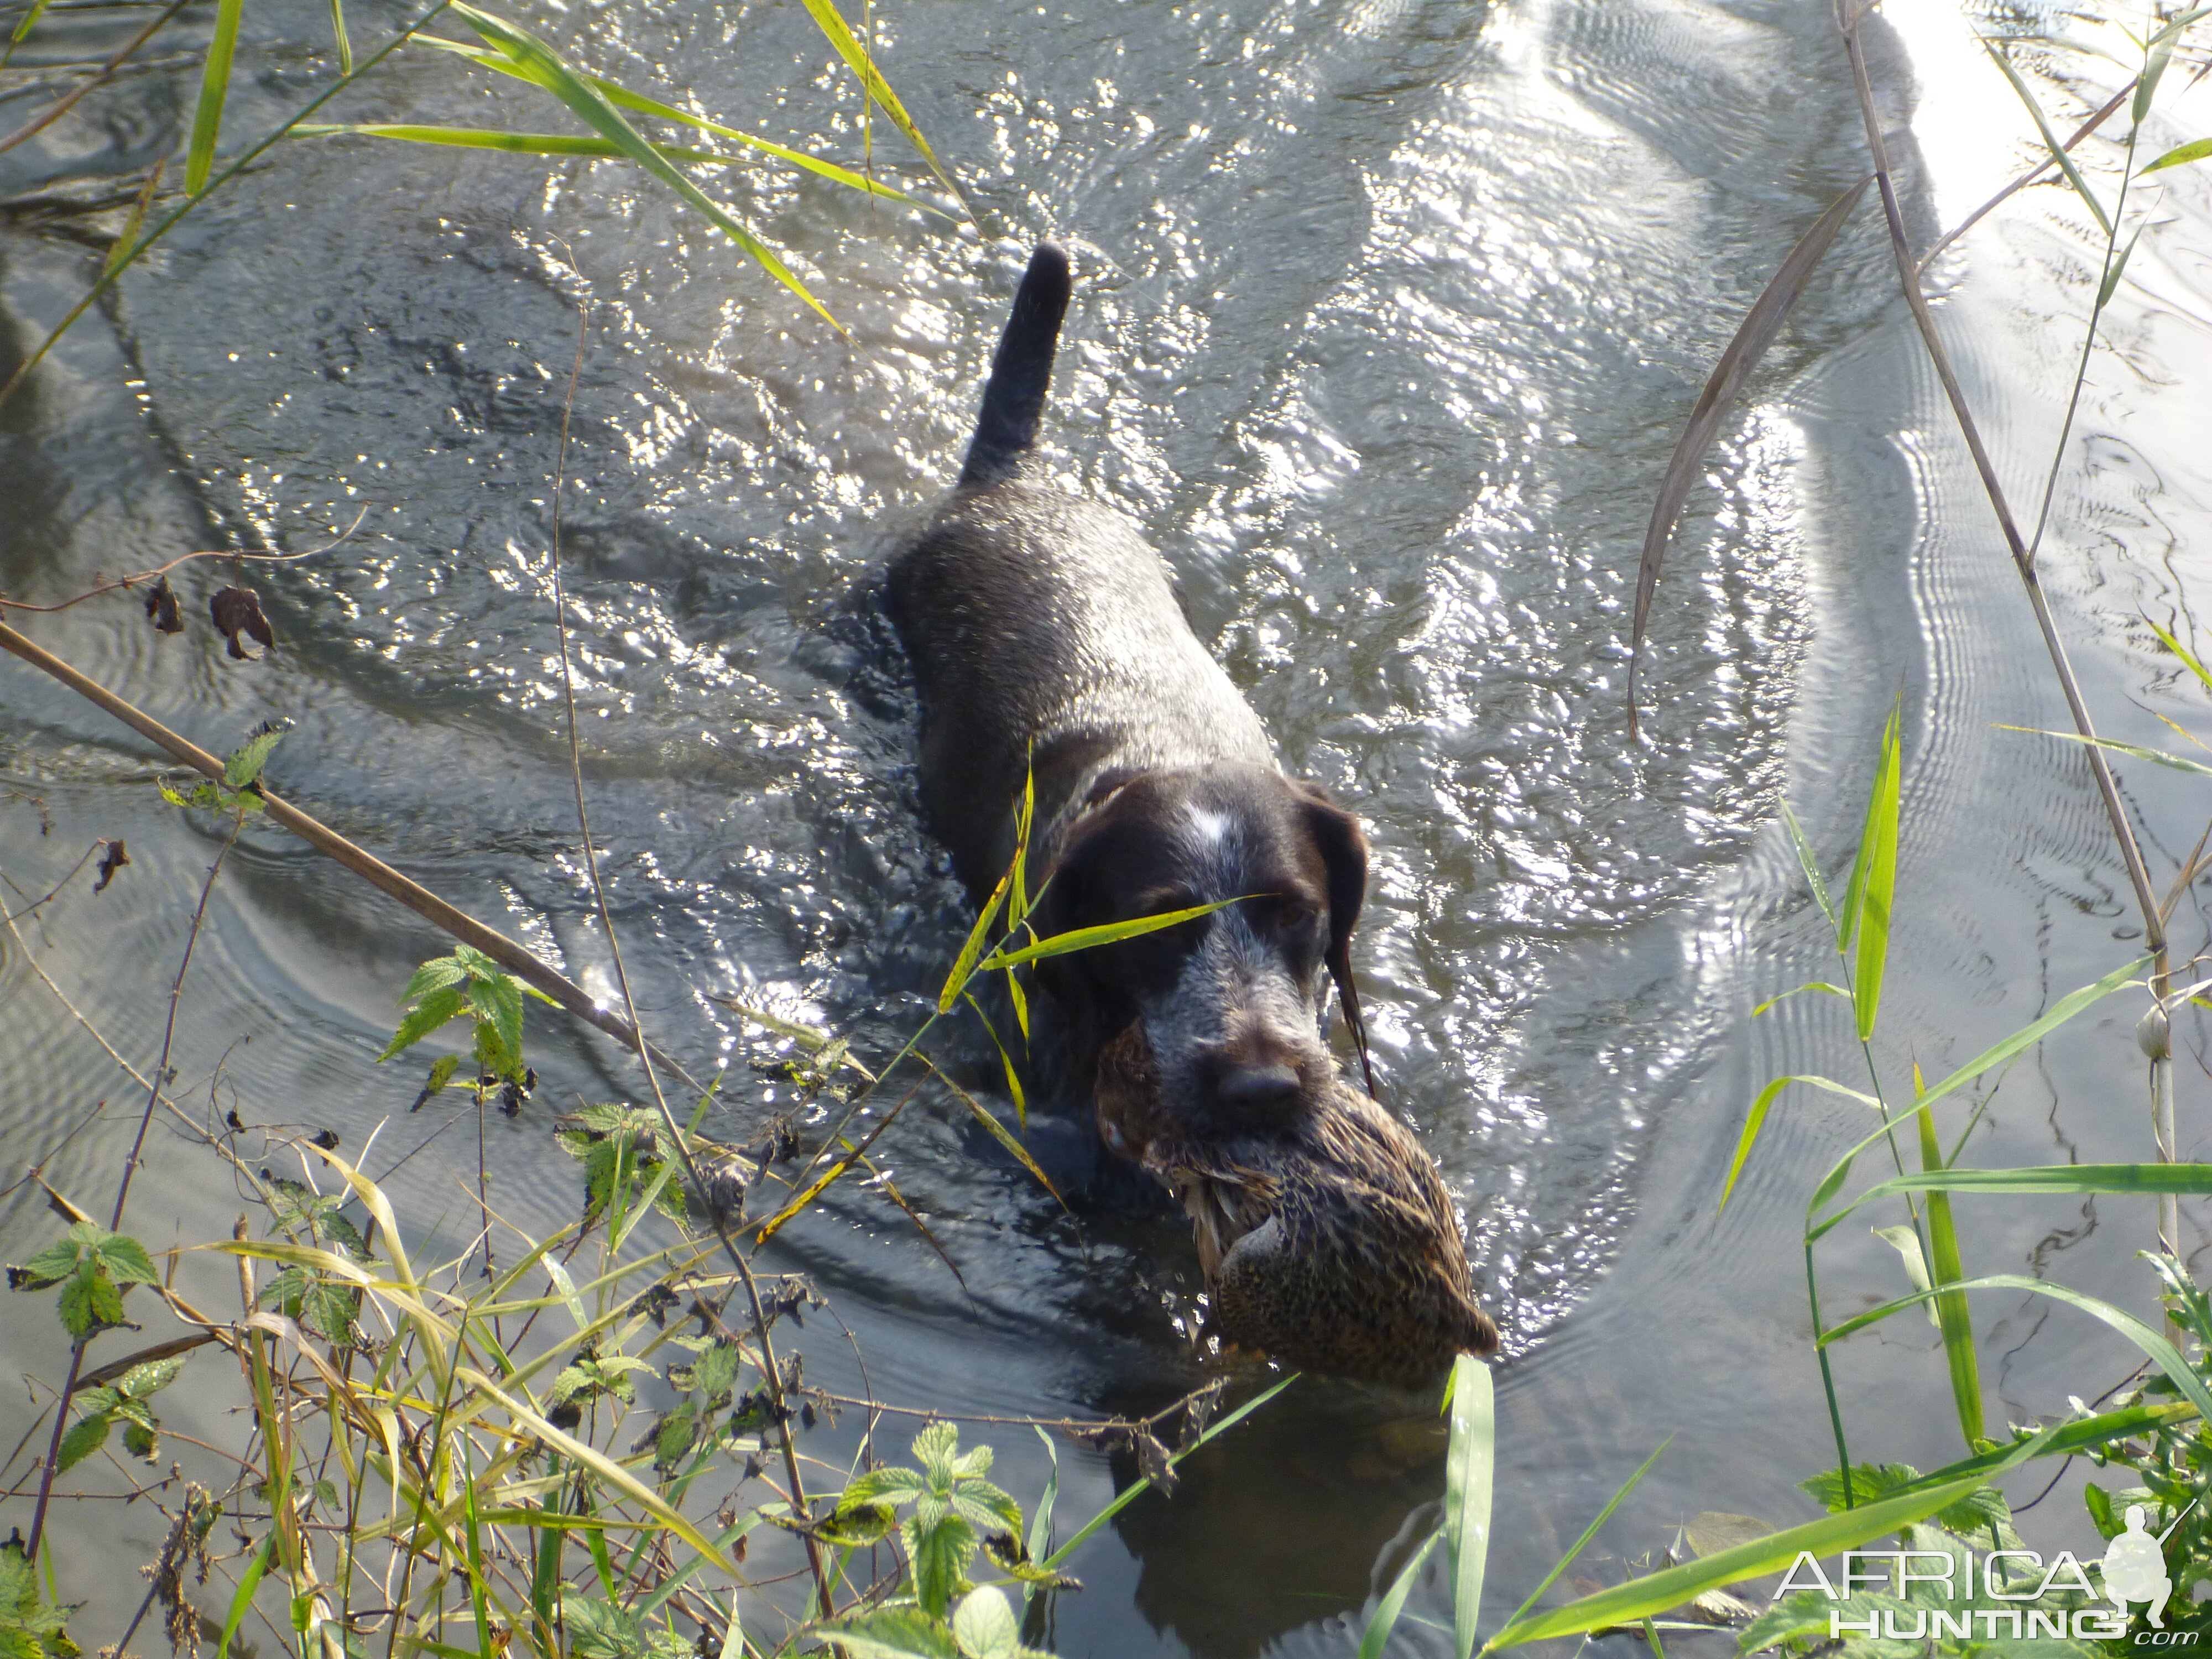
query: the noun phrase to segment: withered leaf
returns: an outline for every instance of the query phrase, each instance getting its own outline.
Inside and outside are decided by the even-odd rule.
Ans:
[[[1139,1428],[1133,1437],[1141,1473],[1164,1496],[1172,1496],[1178,1477],[1170,1460],[1169,1449],[1162,1441],[1147,1429]]]
[[[177,595],[163,575],[147,593],[143,602],[146,615],[158,630],[167,634],[184,632],[185,625],[180,618]]]
[[[326,1127],[317,1132],[312,1138],[312,1144],[325,1150],[335,1150],[341,1143],[340,1135],[335,1131]]]
[[[1183,1419],[1178,1441],[1180,1449],[1188,1449],[1202,1435],[1227,1385],[1227,1378],[1220,1376],[1192,1395],[1185,1402]]]
[[[115,839],[106,842],[106,851],[97,866],[98,878],[94,889],[95,894],[103,891],[120,868],[131,863],[124,840]]]
[[[241,642],[241,635],[257,641],[266,649],[274,649],[274,635],[254,591],[241,585],[233,585],[218,591],[210,600],[210,611],[215,625],[228,638],[228,655],[244,661],[252,659]]]

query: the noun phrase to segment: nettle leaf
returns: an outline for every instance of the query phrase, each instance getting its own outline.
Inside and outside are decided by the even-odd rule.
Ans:
[[[688,1382],[680,1385],[699,1392],[710,1405],[726,1402],[733,1391],[741,1365],[741,1352],[735,1343],[724,1339],[703,1352],[690,1370]]]
[[[171,1385],[181,1372],[189,1356],[179,1355],[167,1358],[148,1362],[132,1368],[113,1384],[116,1394],[123,1399],[137,1401],[143,1400]]]
[[[905,1522],[902,1530],[909,1559],[916,1597],[923,1611],[934,1618],[944,1618],[953,1596],[969,1589],[964,1571],[975,1553],[979,1540],[973,1527],[955,1515],[926,1526],[918,1516]]]
[[[143,1243],[126,1235],[99,1233],[90,1249],[94,1258],[118,1284],[155,1283],[159,1276]],[[82,1227],[88,1227],[91,1224],[78,1224]]]
[[[1006,1596],[996,1587],[986,1585],[973,1591],[963,1599],[951,1619],[954,1634],[963,1653],[971,1659],[1018,1659],[1022,1651],[1016,1618]]]
[[[492,1025],[507,1055],[519,1060],[522,1048],[523,1006],[520,982],[502,972],[486,976],[472,975],[468,988],[469,1000],[479,1023]]]
[[[698,1409],[696,1403],[688,1400],[661,1419],[653,1435],[655,1470],[664,1474],[672,1473],[697,1441],[699,1432]]]
[[[952,1510],[984,1532],[1006,1531],[1018,1534],[1023,1523],[1022,1510],[1011,1496],[990,1483],[975,1480],[963,1480],[957,1483],[949,1500]]]
[[[463,1014],[468,1005],[465,994],[455,986],[432,991],[405,1015],[390,1042],[378,1057],[380,1064],[398,1054]]]
[[[888,1467],[864,1473],[851,1482],[838,1499],[839,1514],[884,1503],[899,1504],[915,1498],[927,1489],[921,1476],[914,1470],[897,1467]]]
[[[240,788],[258,779],[271,751],[285,733],[281,729],[259,732],[227,759],[224,782],[233,789]]]
[[[112,1420],[109,1413],[102,1412],[82,1417],[64,1436],[58,1451],[56,1467],[58,1473],[64,1473],[99,1450],[107,1439]]]
[[[459,985],[469,977],[468,966],[455,955],[428,960],[415,970],[400,1000],[403,1006],[411,1005],[432,992]]]
[[[126,1325],[120,1294],[115,1285],[92,1263],[87,1263],[63,1285],[58,1302],[58,1316],[72,1338],[82,1341],[102,1330]]]
[[[864,1547],[880,1542],[898,1525],[895,1510],[890,1505],[859,1505],[848,1509],[842,1501],[835,1515],[816,1527],[817,1535],[834,1547]]]
[[[80,1246],[73,1240],[65,1240],[45,1248],[21,1266],[10,1268],[11,1287],[20,1290],[40,1290],[59,1283],[76,1272],[80,1256]]]
[[[143,1422],[134,1417],[125,1424],[124,1443],[126,1451],[131,1455],[150,1463],[157,1462],[159,1449],[158,1419],[149,1419]]]
[[[850,1615],[819,1626],[816,1632],[850,1659],[963,1659],[953,1635],[940,1620],[933,1619],[913,1606],[898,1606]]]
[[[912,1443],[913,1455],[932,1486],[940,1491],[948,1488],[955,1474],[954,1455],[957,1443],[957,1430],[951,1423],[940,1421],[927,1425],[915,1437]]]

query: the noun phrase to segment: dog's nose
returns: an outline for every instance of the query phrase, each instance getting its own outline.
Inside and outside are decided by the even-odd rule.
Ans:
[[[1288,1106],[1297,1097],[1302,1085],[1297,1070],[1285,1062],[1249,1064],[1233,1066],[1223,1074],[1216,1091],[1223,1104],[1242,1111],[1260,1112]]]

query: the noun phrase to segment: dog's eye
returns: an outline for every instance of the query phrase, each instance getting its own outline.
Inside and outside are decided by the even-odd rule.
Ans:
[[[1285,933],[1296,933],[1310,930],[1317,921],[1319,913],[1311,906],[1294,899],[1285,897],[1277,900],[1273,908],[1272,918],[1275,928]]]

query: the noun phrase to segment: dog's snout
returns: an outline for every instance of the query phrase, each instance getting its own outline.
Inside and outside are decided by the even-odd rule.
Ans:
[[[1221,1075],[1214,1092],[1224,1104],[1241,1111],[1256,1111],[1287,1106],[1298,1097],[1302,1085],[1298,1069],[1286,1061],[1277,1060],[1229,1066]]]

